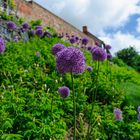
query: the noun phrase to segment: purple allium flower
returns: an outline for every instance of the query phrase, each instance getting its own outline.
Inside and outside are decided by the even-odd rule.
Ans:
[[[93,70],[94,69],[90,66],[88,66],[87,69],[87,71],[92,72]]]
[[[4,38],[0,38],[0,53],[4,52],[5,50],[5,43],[3,39]]]
[[[74,37],[71,37],[69,40],[71,44],[74,44],[76,41]]]
[[[138,106],[138,109],[137,109],[140,114],[140,106]]]
[[[28,31],[29,27],[29,24],[25,22],[25,23],[22,24],[22,27],[23,31]]]
[[[66,73],[72,72],[76,74],[81,73],[83,73],[85,69],[85,58],[83,52],[79,49],[72,47],[68,47],[70,48],[66,48],[61,51],[58,54],[57,52],[56,65],[58,71],[63,74]]]
[[[97,61],[103,61],[107,58],[107,54],[104,49],[97,46],[97,47],[92,48],[91,51],[93,59]]]
[[[112,47],[109,45],[105,45],[105,49],[110,50]]]
[[[140,112],[137,117],[138,117],[138,121],[140,122]]]
[[[37,26],[36,25],[35,30],[42,29],[42,27],[41,26]]]
[[[36,35],[40,37],[42,37],[44,33],[42,29],[37,29],[35,32]]]
[[[75,40],[78,41],[79,39],[79,37],[77,36],[75,36]]]
[[[122,115],[122,111],[118,108],[117,108],[115,109],[114,110],[115,119],[117,120],[122,120],[123,119]]]
[[[92,48],[92,46],[88,46],[87,49],[88,50],[90,51]]]
[[[7,28],[11,30],[17,29],[16,28],[16,24],[12,21],[8,21],[7,24]]]
[[[109,53],[107,53],[107,59],[110,60],[112,59],[112,55]]]
[[[36,56],[39,57],[41,56],[41,53],[40,52],[36,52]]]
[[[66,47],[62,44],[55,44],[52,48],[52,54],[55,55],[63,49]]]
[[[100,46],[100,43],[97,41],[95,41],[95,45],[98,46]]]
[[[62,88],[61,86],[58,90],[58,91],[62,97],[63,98],[65,98],[69,96],[70,94],[70,89],[68,87],[64,86]]]
[[[82,38],[82,43],[83,45],[87,45],[89,40],[87,39],[89,38],[84,38],[86,37]]]

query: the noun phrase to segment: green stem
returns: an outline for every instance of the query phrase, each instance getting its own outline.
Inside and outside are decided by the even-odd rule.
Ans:
[[[94,108],[95,100],[96,100],[96,94],[97,94],[98,78],[99,77],[98,75],[99,75],[99,61],[97,61],[97,75],[96,75],[96,80],[95,80],[96,87],[95,88],[94,98],[93,98],[93,96],[92,96],[92,108],[91,108],[91,112],[90,112],[89,126],[88,126],[88,130],[87,130],[87,140],[89,140],[90,137],[90,134],[91,134],[91,125],[92,125],[92,122],[91,121],[92,121],[92,113]],[[94,100],[93,100],[94,99]]]
[[[75,101],[76,99],[76,95],[74,89],[74,80],[72,72],[71,73],[71,78],[72,84],[73,98],[73,106],[74,120],[74,127],[73,136],[73,140],[76,140],[76,101]]]

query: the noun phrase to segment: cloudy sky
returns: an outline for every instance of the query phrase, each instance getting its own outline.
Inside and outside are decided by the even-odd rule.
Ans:
[[[95,35],[101,39],[107,44],[109,44],[113,46],[112,52],[115,52],[123,48],[125,48],[131,45],[135,47],[138,52],[140,52],[140,0],[34,0],[38,3],[54,13],[72,24],[81,30],[81,29],[83,25],[87,25],[90,32]]]

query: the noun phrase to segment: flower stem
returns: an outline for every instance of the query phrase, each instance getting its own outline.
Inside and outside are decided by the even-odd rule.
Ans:
[[[76,99],[76,95],[74,89],[74,80],[72,72],[71,73],[71,78],[72,84],[73,98],[73,106],[74,120],[74,127],[73,136],[73,140],[76,140],[76,101],[75,101]]]
[[[92,96],[92,108],[91,108],[91,112],[90,112],[90,119],[89,120],[88,130],[87,130],[87,140],[89,140],[90,139],[90,134],[91,134],[91,125],[92,125],[91,119],[92,120],[92,112],[93,112],[94,106],[95,105],[96,95],[97,94],[98,78],[99,77],[99,61],[97,61],[97,75],[96,75],[95,84],[96,84],[96,87],[95,87],[94,98],[93,98],[93,96]],[[93,100],[94,99],[94,100]]]

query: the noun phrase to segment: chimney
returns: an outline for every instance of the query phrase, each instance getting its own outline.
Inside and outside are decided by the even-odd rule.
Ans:
[[[88,31],[87,26],[83,26],[83,33],[87,34]]]

